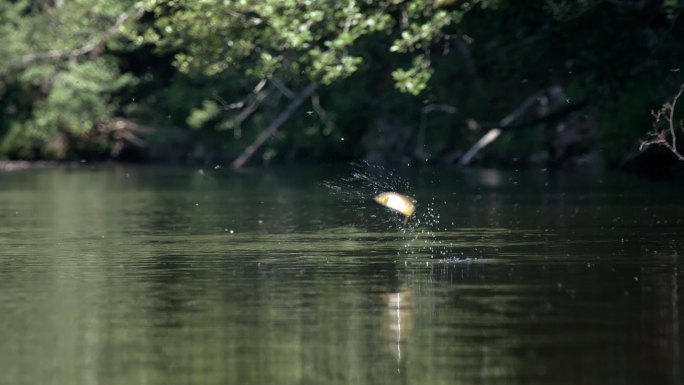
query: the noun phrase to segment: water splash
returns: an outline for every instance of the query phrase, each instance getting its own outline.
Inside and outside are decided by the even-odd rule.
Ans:
[[[351,163],[351,175],[334,181],[326,181],[322,183],[344,204],[345,208],[354,212],[359,222],[376,230],[396,231],[401,236],[402,248],[398,250],[398,255],[411,256],[415,258],[427,255],[431,258],[442,258],[449,255],[449,251],[438,238],[436,232],[439,228],[440,220],[440,215],[434,198],[426,200],[418,199],[416,213],[404,224],[404,216],[385,209],[372,200],[379,193],[391,191],[401,193],[416,198],[415,192],[407,178],[401,175],[396,171],[380,165],[363,162],[361,163]]]
[[[403,250],[405,254],[416,256],[416,254],[427,254],[431,258],[442,258],[450,253],[436,233],[439,229],[440,221],[440,215],[434,198],[422,204],[422,206],[409,223],[407,227],[402,229],[403,233],[410,237]]]
[[[393,191],[411,195],[411,188],[407,179],[399,175],[396,171],[387,169],[383,166],[366,162],[356,163],[351,163],[351,176],[332,181],[326,181],[322,184],[329,189],[344,206],[344,209],[352,210],[361,223],[367,223],[369,218],[373,218],[375,222],[379,223],[390,230],[397,230],[403,227],[399,216],[389,212],[381,207],[372,199],[381,192]]]

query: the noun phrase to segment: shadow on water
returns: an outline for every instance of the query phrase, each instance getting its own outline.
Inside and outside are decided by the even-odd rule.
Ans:
[[[0,174],[0,340],[0,383],[22,384],[47,383],[179,384],[194,383],[338,383],[417,384],[524,383],[529,384],[682,383],[680,326],[684,207],[681,186],[640,181],[624,175],[552,175],[546,172],[423,170],[390,171],[357,164],[354,168],[274,168],[238,174],[217,170],[114,166],[95,169],[25,171]],[[376,193],[391,189],[414,196],[419,202],[417,218],[407,225],[371,199]]]

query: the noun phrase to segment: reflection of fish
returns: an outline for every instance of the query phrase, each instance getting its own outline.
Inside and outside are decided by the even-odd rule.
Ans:
[[[395,292],[389,292],[382,295],[383,301],[387,304],[386,319],[382,326],[387,336],[390,343],[390,347],[395,355],[398,364],[397,369],[399,372],[402,361],[402,348],[408,349],[410,340],[412,335],[414,315],[413,308],[413,290],[409,288],[401,288]],[[405,350],[404,357],[408,353]]]
[[[410,217],[414,214],[416,208],[414,199],[405,195],[394,192],[385,192],[378,195],[374,198],[376,202],[386,207],[402,214],[408,219]]]

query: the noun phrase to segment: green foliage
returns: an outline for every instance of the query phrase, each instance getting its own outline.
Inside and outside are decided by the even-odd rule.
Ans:
[[[128,1],[99,0],[95,1],[78,0],[65,2],[39,1],[19,1],[0,5],[0,40],[6,43],[0,46],[0,55],[9,59],[0,62],[0,83],[6,91],[4,97],[10,98],[3,113],[11,116],[0,127],[0,132],[5,132],[0,143],[0,152],[21,157],[51,157],[62,158],[70,156],[73,148],[78,142],[98,126],[114,118],[120,104],[115,93],[136,83],[136,79],[130,74],[122,74],[115,59],[110,56],[101,57],[97,54],[104,49],[109,30],[134,2]]]
[[[426,129],[428,151],[451,152],[465,149],[483,133],[464,129],[466,119],[487,123],[498,121],[529,96],[553,84],[562,86],[572,99],[587,99],[599,125],[597,148],[614,164],[650,126],[647,115],[663,96],[663,90],[676,88],[684,55],[680,42],[684,31],[678,20],[683,8],[681,0],[657,2],[624,2],[552,0],[519,2],[500,0],[352,0],[348,1],[316,0],[143,0],[70,0],[18,0],[0,3],[0,57],[8,58],[0,62],[0,156],[59,158],[120,155],[121,148],[137,148],[146,158],[181,159],[233,159],[279,115],[297,92],[313,81],[319,84],[320,107],[308,99],[261,152],[262,159],[277,161],[292,159],[345,159],[361,156],[379,141],[378,120],[396,126],[396,136],[405,135],[398,156],[412,156],[424,106],[431,104],[451,105],[458,113],[431,112]],[[505,135],[488,150],[507,156],[518,156],[526,149],[539,156],[541,124],[528,132]],[[144,133],[113,131],[114,123],[124,121],[127,127],[152,127]]]
[[[40,102],[35,106],[33,124],[37,130],[45,132],[56,131],[68,131],[75,135],[82,135],[89,131],[92,127],[113,115],[116,105],[111,95],[123,87],[132,85],[134,79],[129,75],[122,75],[118,73],[117,68],[103,60],[99,59],[87,62],[70,64],[65,70],[52,75],[52,88],[46,99]],[[25,73],[25,77],[32,77]]]
[[[429,61],[423,56],[417,56],[414,60],[411,67],[406,70],[402,69],[398,69],[393,72],[392,75],[398,87],[401,91],[415,95],[419,94],[426,88],[432,74],[432,72]]]
[[[364,59],[356,48],[364,39],[374,39],[389,47],[389,51],[404,54],[419,53],[410,69],[400,71],[397,76],[403,79],[398,87],[405,92],[418,93],[421,85],[407,85],[406,75],[420,74],[422,89],[430,76],[425,55],[431,45],[445,37],[445,28],[461,20],[464,10],[473,7],[467,3],[454,5],[455,10],[449,11],[434,8],[431,1],[404,2],[391,0],[377,1],[321,1],[267,0],[258,2],[209,0],[211,1],[180,3],[173,1],[161,2],[153,8],[157,17],[154,29],[141,34],[149,41],[164,47],[182,49],[175,56],[176,66],[183,72],[198,70],[209,76],[237,69],[254,78],[267,78],[278,76],[288,79],[304,75],[312,80],[328,84],[347,77],[358,70]]]
[[[37,87],[45,83],[49,83],[49,91],[45,98],[36,101],[30,118],[21,125],[13,125],[2,144],[2,151],[9,152],[21,148],[25,143],[46,142],[60,133],[67,133],[76,137],[85,135],[95,127],[113,116],[118,104],[111,96],[122,87],[130,86],[134,81],[132,76],[119,74],[116,67],[102,59],[81,63],[71,63],[61,70],[49,65],[34,66],[20,75],[20,81]],[[54,155],[65,157],[67,149],[63,149]]]
[[[198,129],[217,117],[221,110],[220,109],[216,102],[209,100],[205,100],[200,108],[193,109],[187,119],[187,123],[190,128]]]

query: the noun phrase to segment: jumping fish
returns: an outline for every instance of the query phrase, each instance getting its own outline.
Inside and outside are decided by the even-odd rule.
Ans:
[[[378,203],[405,216],[405,223],[415,213],[416,205],[415,206],[416,201],[411,197],[395,192],[383,192],[375,197],[374,200]]]

